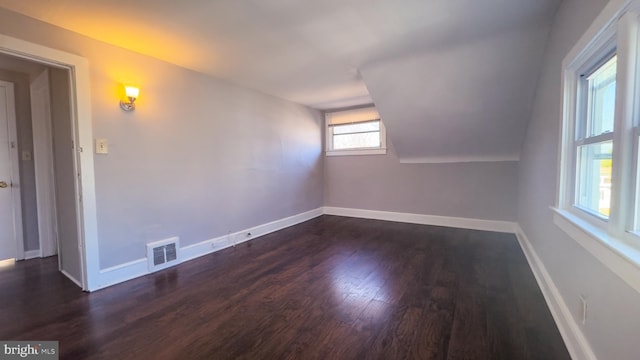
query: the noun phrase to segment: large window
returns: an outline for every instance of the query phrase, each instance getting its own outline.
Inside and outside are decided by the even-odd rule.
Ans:
[[[585,211],[604,219],[608,218],[610,213],[613,139],[616,85],[616,72],[617,58],[614,54],[588,73],[580,76],[578,87],[578,97],[576,113],[576,137],[573,150],[576,158],[576,168],[575,177],[576,195],[575,204]]]
[[[359,155],[382,154],[386,153],[386,139],[384,126],[381,121],[378,113],[374,107],[368,107],[343,111],[330,112],[326,113],[326,143],[327,155]]]
[[[640,17],[629,8],[640,1],[613,0],[609,4],[563,61],[563,105],[562,140],[559,167],[559,187],[557,204],[555,208],[554,221],[559,227],[640,292],[640,131],[638,127],[640,115]]]

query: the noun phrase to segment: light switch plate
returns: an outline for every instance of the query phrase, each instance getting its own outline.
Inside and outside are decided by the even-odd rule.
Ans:
[[[96,154],[108,154],[108,140],[106,139],[96,139],[95,142],[95,150]]]

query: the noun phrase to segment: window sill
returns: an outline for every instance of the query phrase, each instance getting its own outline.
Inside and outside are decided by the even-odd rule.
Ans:
[[[376,149],[363,149],[341,150],[334,150],[326,151],[326,156],[338,156],[361,155],[382,155],[386,154],[386,148],[378,148]]]
[[[551,208],[554,212],[553,217],[554,223],[570,237],[578,243],[602,263],[626,282],[630,286],[640,293],[640,249],[632,246],[624,240],[610,235],[603,230],[595,226],[566,210],[555,208]]]

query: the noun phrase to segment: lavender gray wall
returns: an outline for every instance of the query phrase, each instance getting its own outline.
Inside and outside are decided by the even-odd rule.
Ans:
[[[325,206],[339,207],[457,217],[507,221],[516,221],[517,175],[518,162],[468,163],[422,164],[403,164],[399,162],[392,145],[386,155],[348,156],[325,157]]]
[[[317,208],[322,206],[323,159],[321,149],[321,116],[317,111],[148,57],[105,44],[0,8],[0,33],[80,55],[89,59],[94,138],[108,138],[110,151],[109,155],[95,155],[95,165],[100,267],[106,268],[145,257],[145,243],[179,235],[183,246],[192,244]],[[122,95],[121,83],[138,84],[141,89],[137,110],[132,113],[122,112],[117,103]]]
[[[544,66],[539,81],[532,119],[529,124],[520,164],[519,179],[518,221],[553,279],[575,319],[580,319],[579,295],[584,294],[588,301],[588,320],[582,329],[599,359],[637,359],[638,348],[637,337],[640,332],[640,295],[609,270],[573,240],[567,236],[553,224],[550,206],[555,204],[561,104],[561,61],[607,2],[603,0],[565,0],[557,14],[545,55]]]
[[[20,186],[22,201],[22,214],[24,246],[25,251],[34,250],[39,249],[39,241],[37,219],[37,211],[35,185],[35,173],[33,160],[22,160],[22,156],[19,163],[20,169]],[[0,69],[0,79],[14,83],[14,88],[16,103],[16,109],[18,144],[18,149],[21,157],[23,151],[28,151],[33,155],[33,140],[31,122],[30,91],[29,85],[30,79],[28,74]]]

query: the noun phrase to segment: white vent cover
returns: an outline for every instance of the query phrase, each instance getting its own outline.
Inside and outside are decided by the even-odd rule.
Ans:
[[[147,245],[147,252],[148,268],[151,273],[177,264],[180,262],[179,249],[180,249],[178,236],[171,238],[149,243]]]

